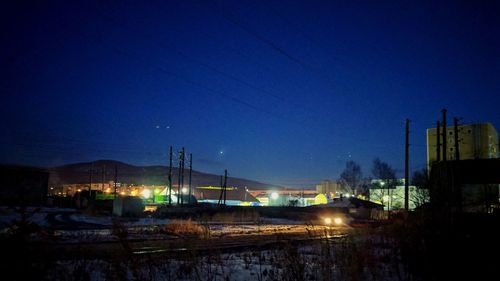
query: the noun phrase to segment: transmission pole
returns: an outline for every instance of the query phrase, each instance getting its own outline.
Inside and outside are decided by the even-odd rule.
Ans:
[[[172,154],[173,154],[172,150],[172,146],[170,146],[169,161],[169,165],[168,182],[168,204],[171,205],[172,203],[171,194],[172,196]]]
[[[185,161],[185,150],[183,146],[181,153],[181,187],[180,185],[181,191],[181,196],[180,201],[181,199],[181,205],[185,204],[184,203],[184,196],[183,192],[184,186],[184,179]]]
[[[227,185],[227,169],[225,170],[224,179],[224,187],[223,185],[224,193],[224,205],[226,205],[226,201]]]
[[[92,186],[93,178],[93,167],[94,163],[92,161],[91,166],[89,172],[89,190],[88,188],[89,194],[89,199],[91,195]]]
[[[220,179],[220,191],[221,189],[218,203],[219,206],[221,206],[223,197],[223,177],[221,174]]]
[[[179,165],[178,174],[178,178],[177,199],[177,205],[181,204],[180,203],[181,195],[182,197],[181,190],[181,185],[182,167],[182,150],[180,150],[179,153]]]
[[[105,173],[106,171],[105,166],[103,163],[102,170],[102,190],[104,193],[105,178]]]
[[[455,153],[455,160],[460,160],[459,143],[458,126],[459,118],[455,117],[454,120],[454,135]]]
[[[117,181],[118,173],[117,166],[115,163],[115,167],[114,182],[114,197],[116,200],[117,194]]]
[[[192,153],[190,153],[189,156],[189,193],[188,202],[191,206],[192,186]]]
[[[409,126],[410,120],[406,118],[405,138],[405,178],[404,203],[404,207],[407,212],[409,209]]]
[[[441,148],[440,139],[441,138],[440,131],[440,121],[437,121],[436,132],[436,137],[437,135],[436,141],[437,145],[436,146],[436,162],[439,162],[441,157],[440,146]]]
[[[443,151],[443,161],[447,161],[447,134],[446,125],[447,127],[446,120],[446,114],[447,110],[446,109],[442,109],[442,133]]]

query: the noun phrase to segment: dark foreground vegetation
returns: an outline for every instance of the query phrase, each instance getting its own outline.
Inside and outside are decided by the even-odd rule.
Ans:
[[[388,224],[369,227],[350,229],[346,235],[339,235],[335,228],[309,233],[311,239],[299,241],[288,240],[287,236],[279,233],[256,240],[252,247],[222,249],[219,245],[225,237],[212,238],[209,229],[202,221],[176,220],[164,226],[161,231],[177,237],[175,251],[171,244],[165,244],[166,248],[172,247],[172,251],[157,252],[147,251],[140,253],[132,250],[127,228],[118,221],[113,225],[112,234],[118,241],[119,248],[103,247],[104,253],[75,255],[71,251],[85,253],[87,249],[84,244],[68,249],[63,248],[51,231],[29,222],[27,214],[1,234],[0,243],[2,258],[1,269],[7,280],[492,280],[496,273],[499,234],[498,227],[500,221],[498,215],[493,214],[450,216],[429,211],[422,210],[408,214],[394,214]],[[204,245],[203,251],[193,245]],[[307,229],[315,230],[313,224]]]

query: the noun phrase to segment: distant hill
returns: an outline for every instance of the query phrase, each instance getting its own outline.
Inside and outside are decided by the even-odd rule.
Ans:
[[[93,177],[93,182],[102,182],[102,168],[105,167],[105,182],[114,180],[115,166],[118,172],[118,182],[137,185],[166,185],[168,182],[168,166],[136,166],[113,160],[99,160],[99,161],[71,164],[50,168],[50,172],[49,185],[55,186],[59,186],[63,184],[80,184],[89,183],[89,171],[92,165],[94,170]],[[220,186],[220,175],[204,173],[192,170],[192,186]],[[282,188],[282,187],[250,180],[232,177],[228,177],[228,186],[241,187],[248,187],[248,189],[265,189]],[[179,171],[177,167],[172,167],[173,180],[173,184],[177,184]],[[184,185],[188,184],[189,169],[184,169]]]

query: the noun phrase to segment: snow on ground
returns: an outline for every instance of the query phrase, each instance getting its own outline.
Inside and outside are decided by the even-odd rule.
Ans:
[[[83,214],[72,214],[70,217],[71,220],[77,222],[82,222],[86,223],[99,225],[104,226],[113,226],[113,216],[91,216]],[[171,221],[168,219],[146,218],[139,218],[137,219],[120,219],[121,223],[128,227],[139,226],[145,226],[162,225],[167,224]]]
[[[245,251],[234,253],[222,253],[215,250],[204,256],[194,255],[189,255],[185,257],[157,257],[153,259],[136,257],[132,262],[126,262],[118,264],[103,260],[69,260],[59,261],[49,270],[47,275],[48,279],[71,277],[77,274],[81,276],[87,276],[88,280],[107,280],[111,276],[122,276],[127,280],[145,279],[152,280],[177,280],[181,281],[194,280],[348,280],[401,280],[401,276],[407,276],[404,267],[387,264],[386,259],[375,259],[372,264],[363,265],[357,268],[350,266],[352,255],[326,255],[325,251],[342,252],[345,245],[326,244],[313,244],[296,247],[286,247],[282,249],[274,249],[258,251]]]
[[[28,207],[25,211],[26,216],[28,221],[32,222],[40,226],[46,227],[50,225],[47,219],[47,215],[51,213],[55,213],[74,212],[74,209],[60,208],[42,208]],[[0,230],[3,230],[10,225],[16,221],[20,221],[22,216],[21,215],[21,210],[18,208],[10,208],[1,206],[0,209]]]
[[[27,208],[28,220],[43,227],[52,227],[54,235],[62,242],[70,243],[88,241],[116,241],[116,238],[112,234],[113,220],[117,219],[122,225],[128,229],[130,239],[154,239],[161,235],[161,230],[163,226],[169,224],[172,220],[168,219],[148,218],[118,218],[108,215],[106,216],[83,214],[74,209],[58,208]],[[205,222],[198,224],[209,228],[211,235],[216,237],[240,235],[250,235],[258,233],[265,233],[305,231],[305,226],[303,222],[285,219],[269,218],[262,218],[258,223],[236,223],[230,224],[212,221],[207,223]],[[12,223],[21,219],[21,215],[18,209],[2,207],[0,207],[0,231],[5,231]]]
[[[279,224],[286,225],[292,225],[299,224],[297,225],[302,225],[305,223],[302,221],[292,220],[280,218],[270,218],[263,217],[262,216],[261,221],[263,224],[270,224],[281,225]]]

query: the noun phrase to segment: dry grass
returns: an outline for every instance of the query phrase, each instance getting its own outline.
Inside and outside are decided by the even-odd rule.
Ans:
[[[168,233],[185,236],[201,236],[206,232],[203,226],[199,225],[198,223],[194,222],[190,219],[186,220],[174,220],[168,224],[165,225],[164,230]]]

